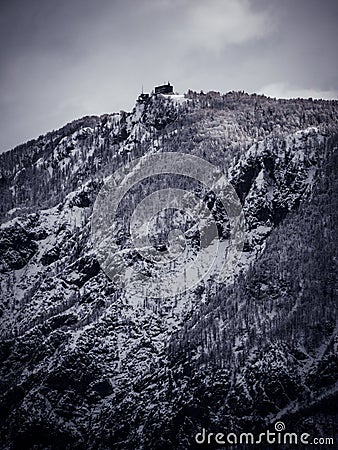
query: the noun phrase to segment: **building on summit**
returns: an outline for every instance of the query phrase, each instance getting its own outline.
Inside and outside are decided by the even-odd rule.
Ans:
[[[168,83],[163,85],[155,86],[155,89],[154,93],[157,94],[174,94],[173,87],[168,80]]]
[[[149,100],[150,96],[148,93],[144,93],[143,86],[142,84],[142,90],[140,94],[139,93],[138,102],[140,103],[147,102]]]
[[[138,97],[138,101],[139,103],[143,103],[147,102],[150,98],[151,95],[163,94],[168,95],[173,95],[174,93],[173,87],[169,82],[166,84],[155,86],[155,87],[151,94],[145,93],[144,94],[143,87],[142,85],[142,90]]]
[[[139,95],[138,100],[140,103],[145,102],[148,100],[149,100],[150,96],[148,93],[143,93],[143,92]]]

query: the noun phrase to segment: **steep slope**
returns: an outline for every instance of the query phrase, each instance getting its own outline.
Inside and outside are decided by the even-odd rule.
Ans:
[[[238,279],[234,286],[220,291],[211,302],[186,324],[183,331],[173,339],[170,353],[175,368],[172,373],[182,371],[189,374],[183,389],[177,397],[190,395],[189,404],[203,406],[205,417],[200,426],[209,426],[212,431],[231,429],[259,430],[280,419],[286,422],[288,430],[302,430],[318,436],[325,435],[334,436],[337,410],[337,318],[336,311],[337,289],[337,191],[337,137],[328,144],[321,168],[319,180],[309,202],[303,203],[297,212],[290,215],[267,240],[264,252],[243,278]],[[204,378],[216,378],[222,390],[222,397],[214,396]],[[171,434],[182,437],[194,432],[183,428],[189,425],[185,422]],[[204,393],[202,403],[199,398],[199,389]],[[181,414],[180,408],[175,408],[175,414]]]
[[[246,424],[259,426],[274,419],[325,400],[333,392],[334,366],[332,342],[336,263],[334,246],[326,243],[336,243],[336,181],[332,168],[337,167],[336,143],[331,136],[336,128],[337,102],[301,100],[281,101],[238,93],[204,95],[190,92],[181,104],[167,96],[153,96],[149,101],[137,103],[131,112],[82,119],[1,156],[3,226],[0,231],[1,267],[1,413],[4,448],[115,448],[191,448],[194,434],[206,426],[240,429]],[[100,268],[90,237],[93,204],[106,176],[135,157],[163,151],[180,151],[203,157],[222,168],[228,175],[242,202],[246,218],[246,240],[238,279],[233,286],[216,286],[211,280],[182,295],[162,301],[133,297],[116,288]],[[165,177],[156,187],[165,188],[169,182]],[[319,217],[325,221],[325,234],[321,232]],[[217,204],[207,205],[217,216]],[[141,198],[137,192],[133,202],[138,203]]]
[[[29,212],[56,205],[68,194],[84,183],[90,181],[93,176],[101,178],[110,173],[130,158],[140,156],[149,150],[152,145],[158,146],[157,138],[164,127],[176,119],[179,111],[169,100],[162,97],[152,99],[146,103],[137,103],[132,112],[128,113],[122,111],[118,113],[87,117],[73,122],[58,130],[47,134],[5,153],[0,155],[1,179],[1,209],[2,217],[7,213],[19,215],[18,208],[23,212]]]

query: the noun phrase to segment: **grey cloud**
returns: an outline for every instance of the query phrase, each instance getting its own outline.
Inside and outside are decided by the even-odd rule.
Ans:
[[[282,2],[277,0],[95,0],[61,0],[57,2],[38,0],[25,1],[2,2],[0,9],[1,68],[0,73],[0,107],[1,113],[0,150],[4,150],[85,114],[97,114],[131,108],[142,84],[149,91],[156,83],[171,80],[180,93],[188,89],[221,90],[243,89],[249,92],[263,91],[274,96],[292,95],[337,96],[338,86],[336,53],[338,4],[333,0],[286,0]]]

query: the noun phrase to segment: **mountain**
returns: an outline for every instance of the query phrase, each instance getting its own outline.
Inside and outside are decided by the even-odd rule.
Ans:
[[[338,102],[308,99],[280,100],[238,92],[222,94],[188,91],[184,96],[159,94],[139,98],[131,112],[85,117],[0,155],[1,216],[0,241],[1,263],[1,366],[0,441],[3,449],[184,449],[201,447],[194,437],[204,429],[209,432],[260,433],[282,420],[288,432],[309,433],[312,438],[334,437],[337,399],[337,345],[336,310],[337,286],[337,120]],[[117,244],[119,259],[151,281],[164,280],[174,271],[175,261],[159,267],[140,254],[141,248],[134,248],[128,227],[134,211],[153,191],[176,188],[193,193],[215,221],[222,253],[229,240],[230,217],[212,190],[205,189],[184,166],[173,174],[155,174],[153,162],[167,152],[199,157],[218,168],[226,175],[243,209],[245,232],[241,256],[230,277],[217,284],[211,274],[184,292],[158,299],[142,291],[138,296],[116,285],[102,265],[100,251],[109,252]],[[203,231],[208,230],[209,218],[198,231],[195,214],[202,214],[196,206],[188,213],[172,206],[150,223],[151,244],[162,257],[170,255],[169,228],[179,229],[190,259],[195,259]],[[145,165],[150,173],[125,195],[117,212],[118,225],[103,229],[111,234],[101,250],[93,236],[93,225],[100,210],[97,202],[114,172],[125,170],[131,178]],[[133,161],[141,157],[138,167]]]

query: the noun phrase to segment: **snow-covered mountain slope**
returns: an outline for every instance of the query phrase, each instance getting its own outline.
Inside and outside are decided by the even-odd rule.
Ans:
[[[149,101],[138,102],[131,112],[84,118],[0,156],[2,213],[3,223],[0,228],[1,274],[1,410],[3,448],[122,448],[193,448],[194,434],[202,427],[232,426],[237,429],[259,425],[326,401],[334,393],[333,325],[334,267],[335,175],[337,144],[333,137],[337,126],[337,102],[301,100],[276,100],[242,93],[200,94],[189,92],[184,100],[162,96],[152,96]],[[163,300],[131,295],[116,287],[100,268],[90,234],[93,205],[106,177],[135,158],[164,151],[189,153],[206,159],[224,170],[242,202],[246,221],[246,235],[244,249],[234,285],[218,285],[207,279],[188,292]],[[208,195],[204,200],[221,225],[227,222]],[[170,181],[164,177],[155,187],[164,189]],[[136,191],[129,208],[141,200],[141,194]],[[121,242],[126,253],[128,239],[121,230]],[[324,247],[324,238],[333,243],[329,248]],[[138,261],[131,250],[131,265]]]

